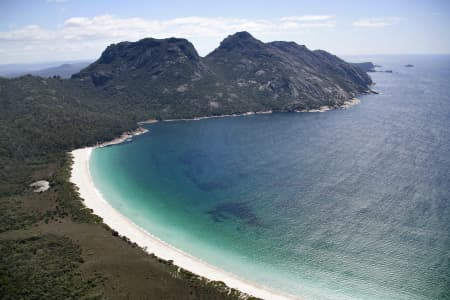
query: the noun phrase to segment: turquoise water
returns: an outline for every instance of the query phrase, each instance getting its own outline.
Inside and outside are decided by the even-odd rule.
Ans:
[[[346,110],[337,110],[324,113],[283,113],[242,117],[160,123],[147,126],[151,133],[133,138],[133,142],[94,150],[90,165],[95,184],[113,206],[148,231],[180,249],[246,279],[308,299],[450,299],[450,56],[382,56],[368,58],[395,73],[372,73],[378,95],[360,96],[361,104]],[[409,63],[415,64],[414,68],[402,67]]]

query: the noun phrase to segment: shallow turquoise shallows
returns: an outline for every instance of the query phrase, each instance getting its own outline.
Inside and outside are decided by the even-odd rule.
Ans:
[[[95,184],[112,206],[149,232],[178,248],[245,279],[307,299],[450,299],[450,56],[382,56],[368,58],[394,73],[372,73],[378,95],[360,96],[361,104],[351,108],[320,113],[279,113],[267,115],[158,123],[148,126],[150,133],[134,138],[132,142],[94,150],[90,164]],[[415,64],[407,69],[404,64]]]

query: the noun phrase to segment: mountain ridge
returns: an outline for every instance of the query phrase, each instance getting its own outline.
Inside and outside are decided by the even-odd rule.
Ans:
[[[34,64],[30,64],[18,65],[14,69],[14,65],[12,65],[13,70],[9,71],[0,70],[0,76],[8,78],[15,78],[26,75],[30,75],[44,77],[49,77],[58,76],[64,79],[69,79],[73,74],[77,73],[82,69],[88,66],[92,61],[69,61],[67,62],[43,63],[43,66],[39,68],[35,67],[31,70],[26,68],[29,66],[34,66]],[[5,68],[5,65],[2,65],[1,67]]]
[[[200,57],[192,44],[185,39],[174,38],[164,39],[147,38],[136,42],[122,42],[110,45],[102,54],[99,59],[68,79],[38,77],[29,75],[12,79],[0,78],[0,114],[5,142],[0,145],[4,154],[23,160],[36,155],[44,158],[56,149],[72,149],[110,139],[124,131],[134,129],[139,121],[151,119],[183,119],[264,111],[292,111],[317,109],[323,106],[338,107],[357,95],[370,92],[371,78],[358,67],[350,64],[325,51],[310,51],[307,47],[291,42],[276,42],[264,43],[254,38],[248,33],[241,32],[228,37],[215,50],[205,57]]]
[[[123,42],[108,46],[97,61],[72,76],[72,80],[79,81],[89,84],[111,96],[133,94],[137,105],[154,109],[152,105],[142,103],[142,99],[152,98],[151,102],[158,103],[159,108],[163,107],[161,118],[188,117],[192,114],[190,107],[196,106],[198,110],[196,117],[200,116],[263,110],[287,111],[313,109],[326,105],[336,107],[359,94],[370,92],[371,78],[358,67],[322,50],[311,50],[294,42],[275,42],[265,43],[255,38],[247,32],[238,32],[225,38],[216,49],[204,57],[200,57],[192,44],[188,40],[177,38],[159,39],[147,38],[134,42]],[[187,114],[180,114],[180,110],[190,112]]]

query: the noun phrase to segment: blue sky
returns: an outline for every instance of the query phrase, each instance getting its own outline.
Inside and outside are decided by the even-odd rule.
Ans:
[[[216,47],[223,38],[237,31],[246,30],[262,41],[288,40],[303,44],[312,49],[323,49],[339,55],[372,54],[399,54],[450,53],[450,1],[427,0],[419,1],[362,1],[251,1],[223,1],[215,3],[211,1],[129,1],[41,0],[1,0],[0,5],[0,64],[60,60],[96,59],[107,45],[125,40],[133,41],[146,37],[162,38],[171,36],[184,37],[192,42],[201,55],[205,55]]]

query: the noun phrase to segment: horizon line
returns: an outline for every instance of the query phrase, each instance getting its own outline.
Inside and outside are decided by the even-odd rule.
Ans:
[[[15,62],[1,63],[0,61],[0,66],[17,65],[45,64],[62,63],[60,64],[69,63],[84,62],[91,61],[93,62],[99,59],[99,57],[95,58],[76,58],[64,60],[60,60],[50,61],[47,60],[43,61]],[[354,54],[348,53],[334,53],[330,52],[330,53],[339,57],[362,56],[385,56],[418,55],[416,56],[425,55],[432,55],[441,56],[450,55],[450,52],[446,53],[438,53],[440,52],[434,53],[357,53],[359,54],[353,53]],[[202,58],[206,57],[207,55],[204,56],[198,55]],[[324,50],[322,49],[312,49],[315,50]]]

